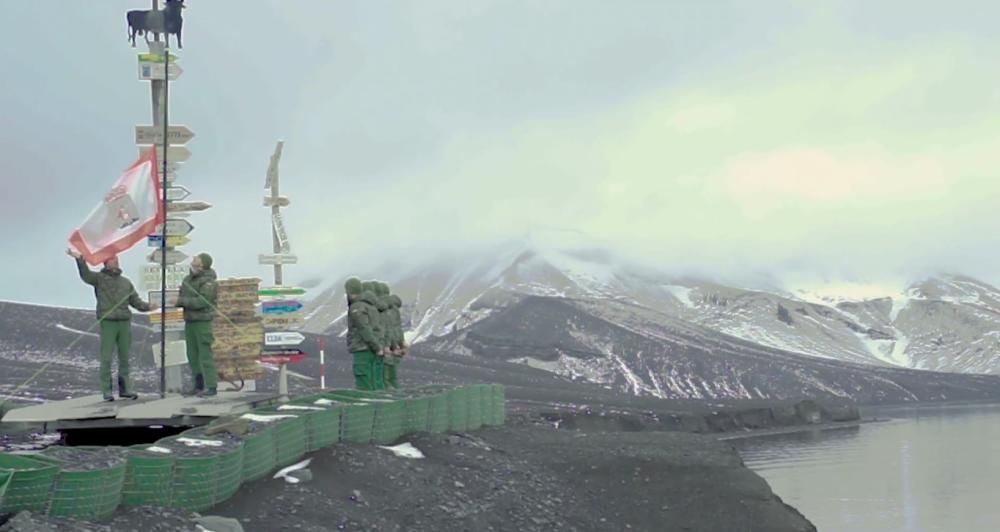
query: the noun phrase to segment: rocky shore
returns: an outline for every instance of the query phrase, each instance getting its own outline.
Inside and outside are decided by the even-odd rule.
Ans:
[[[808,520],[777,497],[762,478],[746,468],[733,447],[716,437],[756,430],[857,422],[858,409],[850,405],[821,405],[810,400],[769,404],[734,405],[683,412],[660,412],[586,408],[578,411],[514,406],[507,425],[466,434],[417,434],[404,440],[422,453],[422,458],[405,457],[378,446],[340,445],[315,453],[297,483],[270,478],[244,485],[236,496],[210,511],[229,520],[215,521],[211,530],[308,531],[346,530],[357,531],[547,531],[668,530],[691,531],[758,530],[798,532],[816,530]],[[2,532],[164,530],[200,530],[195,515],[152,507],[121,511],[106,523],[76,523],[26,515],[0,517]]]

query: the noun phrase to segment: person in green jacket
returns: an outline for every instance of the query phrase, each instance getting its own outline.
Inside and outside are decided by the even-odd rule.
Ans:
[[[140,298],[130,280],[123,276],[117,257],[113,257],[105,261],[103,269],[98,272],[91,271],[79,253],[71,249],[66,252],[75,259],[81,280],[94,288],[97,303],[96,308],[97,316],[100,326],[100,358],[99,383],[105,401],[114,401],[111,373],[112,359],[116,350],[118,357],[118,396],[123,399],[137,399],[138,395],[131,389],[129,352],[131,343],[131,313],[129,306],[143,312],[150,311],[150,305]]]
[[[372,391],[376,389],[375,370],[376,353],[382,352],[383,347],[373,328],[374,323],[378,320],[378,313],[374,294],[370,291],[366,291],[362,282],[356,278],[350,278],[345,283],[345,291],[348,301],[348,332],[347,336],[348,348],[353,357],[353,371],[355,379],[355,385],[358,390]]]
[[[190,272],[182,282],[178,299],[177,307],[182,308],[185,322],[185,337],[187,358],[191,369],[194,385],[187,395],[197,395],[201,397],[209,397],[217,395],[217,373],[212,347],[214,340],[213,323],[216,311],[217,295],[217,273],[212,269],[213,259],[208,253],[201,253],[192,259]]]
[[[375,353],[373,376],[375,390],[381,390],[385,389],[384,376],[385,356],[388,351],[388,345],[386,337],[386,331],[384,315],[385,303],[379,295],[379,282],[374,280],[363,282],[364,290],[372,294],[376,310],[372,326],[373,332],[383,349]]]
[[[400,309],[403,301],[397,296],[391,293],[388,286],[384,285],[381,290],[385,295],[388,307],[385,313],[387,327],[390,332],[389,337],[391,341],[390,346],[390,352],[385,359],[385,369],[384,378],[387,388],[398,389],[398,367],[405,352],[405,343],[402,330]]]

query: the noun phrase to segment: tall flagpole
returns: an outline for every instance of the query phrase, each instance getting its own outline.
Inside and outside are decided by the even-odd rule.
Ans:
[[[167,285],[167,226],[166,222],[167,202],[166,186],[161,186],[161,206],[163,214],[163,220],[161,234],[161,316],[160,363],[160,389],[161,397],[166,397],[166,309],[167,299],[166,295]],[[164,176],[164,185],[168,162],[169,134],[169,116],[168,112],[169,100],[169,37],[165,34],[166,42],[163,49],[164,72],[163,89],[164,98],[163,103],[163,162],[161,175]]]

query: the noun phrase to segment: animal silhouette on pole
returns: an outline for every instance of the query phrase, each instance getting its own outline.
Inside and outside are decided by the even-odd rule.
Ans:
[[[128,25],[128,37],[133,47],[136,46],[136,35],[143,36],[149,43],[149,34],[165,34],[165,39],[169,47],[169,35],[175,34],[178,48],[183,49],[181,36],[183,23],[182,10],[186,8],[183,0],[165,0],[165,5],[163,11],[147,10],[134,10],[128,11],[126,16]]]

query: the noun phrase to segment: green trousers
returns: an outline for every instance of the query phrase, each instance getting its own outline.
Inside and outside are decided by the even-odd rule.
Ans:
[[[384,372],[384,378],[385,388],[398,389],[398,377],[397,368],[401,358],[391,355],[385,357]]]
[[[185,326],[185,338],[187,359],[192,372],[192,378],[196,379],[200,374],[203,378],[206,389],[217,389],[217,373],[212,345],[214,341],[213,321],[186,321]]]
[[[369,391],[376,390],[376,384],[374,371],[375,369],[375,360],[377,357],[370,351],[358,351],[352,353],[353,357],[353,370],[356,389],[360,390]]]
[[[384,379],[385,357],[375,355],[374,362],[373,372],[376,390],[383,390],[386,388]]]
[[[111,366],[115,351],[117,351],[118,361],[118,372],[119,394],[130,392],[129,372],[130,368],[129,353],[131,341],[131,320],[100,320],[100,367],[99,371],[100,389],[104,395],[109,395],[113,392]]]

